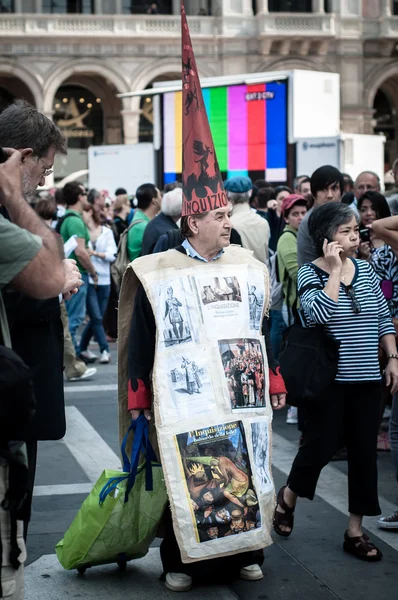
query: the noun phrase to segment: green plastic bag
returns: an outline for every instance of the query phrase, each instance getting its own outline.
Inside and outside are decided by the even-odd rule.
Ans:
[[[165,507],[167,503],[167,494],[160,464],[151,459],[156,458],[148,438],[148,422],[143,416],[133,422],[122,445],[122,453],[124,460],[124,472],[109,470],[105,470],[99,478],[90,494],[86,499],[64,537],[56,546],[56,553],[59,561],[66,570],[116,562],[123,562],[145,556],[154,538]],[[131,463],[127,458],[124,450],[129,432],[135,429]],[[138,467],[139,452],[146,453],[146,462]]]

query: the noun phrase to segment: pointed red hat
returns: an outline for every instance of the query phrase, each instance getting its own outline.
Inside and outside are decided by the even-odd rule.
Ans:
[[[228,202],[217,160],[214,145],[203,99],[202,92],[185,12],[184,4],[182,2],[181,11],[182,41],[182,80],[183,100],[182,104],[183,144],[182,181],[183,199],[182,216],[205,213],[218,208],[227,206]]]

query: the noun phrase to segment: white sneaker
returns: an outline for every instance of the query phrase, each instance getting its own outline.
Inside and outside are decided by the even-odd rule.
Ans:
[[[89,363],[95,362],[98,358],[98,356],[93,353],[88,349],[85,351],[80,352],[79,357],[86,362]]]
[[[378,524],[379,528],[384,529],[389,529],[398,530],[398,508],[395,512],[390,515],[386,517],[382,517],[378,520]]]
[[[110,355],[108,351],[106,350],[104,350],[101,354],[100,361],[98,361],[102,364],[106,364],[110,362]]]
[[[97,369],[95,368],[87,368],[85,372],[81,375],[76,377],[70,378],[67,380],[72,382],[85,380],[90,378],[96,374],[97,373]]]
[[[290,407],[288,410],[287,414],[286,423],[289,424],[297,424],[298,422],[298,414],[297,407]]]
[[[168,589],[175,592],[182,592],[190,590],[192,586],[192,578],[186,574],[178,573],[166,573],[165,584]]]
[[[263,579],[264,575],[259,565],[258,564],[254,564],[243,568],[240,571],[240,579],[246,580],[249,581],[255,581]]]

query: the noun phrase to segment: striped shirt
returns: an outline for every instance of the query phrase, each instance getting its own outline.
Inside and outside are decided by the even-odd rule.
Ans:
[[[321,324],[325,326],[325,333],[341,342],[336,380],[342,382],[372,381],[381,379],[378,355],[379,338],[387,334],[395,334],[388,307],[372,267],[365,261],[352,259],[355,267],[355,273],[351,284],[355,291],[355,296],[361,308],[360,313],[356,314],[353,309],[352,300],[346,291],[346,286],[341,282],[338,302],[333,300],[320,288],[322,279],[323,288],[327,283],[330,275],[318,267],[308,264],[301,267],[298,273],[298,290],[310,286],[301,296],[301,304],[309,325]]]
[[[387,300],[387,301],[392,317],[398,317],[398,260],[392,249],[389,245],[385,245],[379,248],[378,248],[372,253],[371,262],[376,274],[377,278],[381,285],[384,281],[388,281],[392,283],[393,291],[392,298]]]

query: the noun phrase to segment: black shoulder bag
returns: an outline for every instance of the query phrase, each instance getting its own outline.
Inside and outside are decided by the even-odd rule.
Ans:
[[[327,335],[322,325],[308,327],[303,325],[300,318],[296,315],[296,322],[290,329],[286,339],[285,345],[279,357],[280,369],[285,382],[288,393],[288,403],[293,406],[297,406],[305,401],[320,401],[324,391],[335,379],[338,366],[340,342]],[[312,267],[318,276],[320,281],[319,285],[309,284],[298,290],[298,298],[309,289],[323,289],[324,285],[315,267]]]
[[[24,440],[30,423],[34,415],[36,403],[33,389],[32,376],[31,370],[17,354],[11,349],[11,340],[3,302],[0,291],[0,442],[11,440]],[[4,345],[1,344],[2,337]]]

